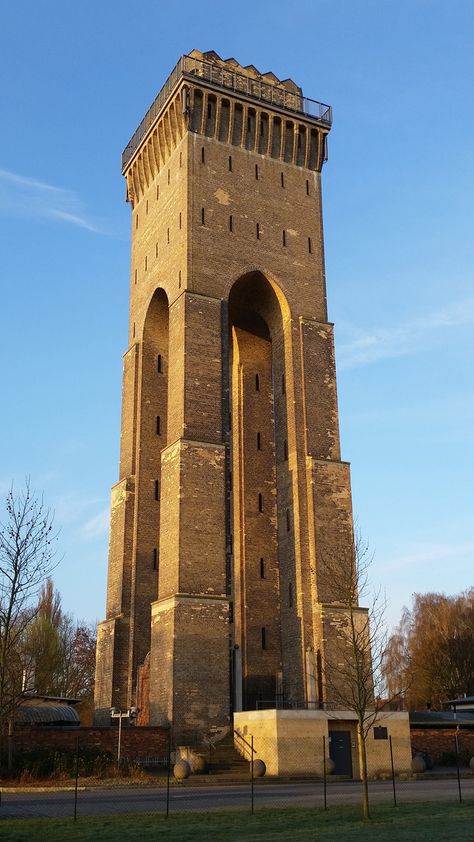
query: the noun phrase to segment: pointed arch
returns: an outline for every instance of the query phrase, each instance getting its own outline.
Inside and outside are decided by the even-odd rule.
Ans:
[[[291,663],[286,653],[293,652],[292,659],[296,662],[294,642],[300,633],[296,618],[292,629],[287,615],[287,599],[280,599],[280,590],[286,595],[295,575],[294,530],[286,530],[286,511],[293,506],[291,472],[291,438],[288,434],[288,390],[280,388],[282,383],[288,384],[287,368],[291,368],[290,309],[285,295],[274,279],[258,269],[250,269],[232,283],[228,300],[230,357],[231,483],[232,533],[234,537],[232,584],[235,609],[234,642],[242,652],[243,703],[245,709],[253,709],[260,699],[276,699],[278,678],[283,660],[287,699],[301,694],[297,676],[302,674],[301,664]],[[264,652],[256,644],[262,625],[269,631]],[[259,560],[265,557],[265,580],[259,574]],[[287,642],[290,636],[294,645]]]

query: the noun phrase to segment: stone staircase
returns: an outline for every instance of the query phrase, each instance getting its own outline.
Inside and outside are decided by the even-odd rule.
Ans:
[[[211,747],[207,746],[199,747],[193,750],[207,759],[208,767],[208,772],[204,774],[191,774],[189,778],[180,782],[181,785],[202,786],[218,784],[247,784],[250,779],[250,763],[240,755],[234,747],[234,734],[230,733]]]
[[[250,773],[250,766],[249,761],[242,757],[236,750],[234,746],[234,738],[232,732],[218,742],[208,755],[209,765],[209,775],[218,775],[221,779],[233,778],[243,782],[248,780]]]

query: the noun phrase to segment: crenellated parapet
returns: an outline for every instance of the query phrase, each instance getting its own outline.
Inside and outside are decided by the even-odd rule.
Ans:
[[[300,167],[319,172],[327,156],[327,137],[332,121],[332,112],[329,106],[304,97],[301,88],[290,79],[280,80],[272,73],[261,73],[252,65],[243,68],[235,59],[222,60],[215,52],[202,53],[196,50],[180,59],[124,151],[122,158],[123,172],[127,181],[127,199],[134,205],[143,195],[187,131]]]

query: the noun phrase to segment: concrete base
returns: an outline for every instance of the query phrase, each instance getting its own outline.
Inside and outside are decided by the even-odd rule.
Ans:
[[[323,752],[325,748],[327,760],[334,754],[332,744],[337,738],[337,732],[345,732],[346,739],[350,742],[352,777],[359,778],[360,772],[356,717],[353,711],[268,710],[234,712],[234,728],[249,744],[253,736],[254,757],[264,760],[269,776],[323,776]],[[411,745],[408,713],[399,712],[380,712],[370,729],[366,742],[368,770],[370,778],[391,776],[390,736],[391,737],[395,774],[411,775]],[[235,736],[235,749],[249,760],[250,751],[242,740]]]

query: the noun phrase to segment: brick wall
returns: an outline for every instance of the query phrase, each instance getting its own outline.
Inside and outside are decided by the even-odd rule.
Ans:
[[[411,728],[411,740],[413,753],[426,752],[431,756],[435,763],[440,763],[443,753],[454,753],[454,747],[455,729],[419,729]],[[458,737],[459,750],[462,755],[466,750],[474,757],[474,730],[463,729],[459,728]]]
[[[118,727],[32,727],[16,727],[14,738],[14,748],[16,753],[28,752],[40,748],[66,749],[74,750],[78,735],[81,747],[94,748],[100,751],[106,751],[115,757],[117,750]],[[128,727],[122,726],[121,754],[122,758],[134,758],[138,756],[166,756],[168,749],[168,729],[163,727]]]

